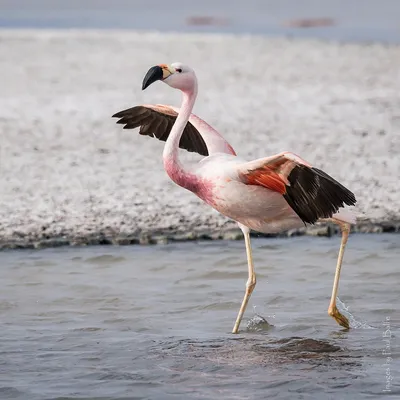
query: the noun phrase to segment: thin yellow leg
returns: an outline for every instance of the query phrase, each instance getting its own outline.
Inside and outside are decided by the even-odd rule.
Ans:
[[[243,226],[240,226],[243,232],[246,246],[246,250],[248,265],[248,280],[246,284],[246,289],[244,297],[233,329],[232,333],[237,333],[244,313],[251,295],[255,287],[256,283],[256,275],[254,269],[252,256],[252,252],[250,240],[250,232],[248,228]]]
[[[350,224],[346,223],[340,223],[342,234],[342,238],[337,263],[333,287],[332,294],[328,310],[328,314],[334,318],[338,324],[342,326],[347,329],[351,328],[350,327],[349,322],[347,318],[338,311],[336,304],[336,300],[341,269],[343,257],[344,253],[350,230]]]

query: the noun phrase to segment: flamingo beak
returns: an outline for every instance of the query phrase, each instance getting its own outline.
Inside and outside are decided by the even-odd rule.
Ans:
[[[149,69],[143,80],[142,86],[142,90],[144,90],[153,83],[159,80],[163,80],[165,79],[173,73],[172,69],[167,65],[165,64],[159,64],[161,65],[154,66]]]

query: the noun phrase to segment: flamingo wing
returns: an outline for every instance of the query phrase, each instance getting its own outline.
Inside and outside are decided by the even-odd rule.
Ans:
[[[177,117],[178,113],[170,107],[162,105],[139,105],[116,113],[111,117],[120,118],[116,123],[125,125],[123,129],[134,129],[140,127],[139,134],[157,138],[162,141],[166,141],[174,124]],[[189,120],[185,128],[180,141],[179,147],[190,152],[196,152],[204,156],[208,156],[209,154],[206,144],[201,134],[193,125]]]
[[[203,138],[206,143],[208,149],[209,155],[217,153],[223,153],[232,155],[237,156],[232,146],[223,138],[221,134],[212,127],[198,116],[192,113],[189,119],[189,121],[201,134]],[[179,108],[171,107],[170,108],[179,114]]]
[[[156,105],[142,105],[133,107],[116,113],[112,117],[120,118],[116,123],[125,125],[123,129],[134,129],[140,127],[139,134],[158,138],[159,140],[166,141],[178,115],[180,109],[170,106],[158,104]],[[203,120],[192,113],[180,140],[179,147],[190,152],[196,152],[204,156],[219,152],[237,155],[229,144],[219,133]]]
[[[353,193],[323,171],[313,167],[308,163],[295,154],[289,152],[285,152],[269,157],[238,165],[238,169],[239,177],[243,183],[250,185],[259,185],[274,191],[281,193],[289,205],[296,213],[301,218],[303,222],[313,224],[320,218],[331,218],[333,214],[337,213],[340,207],[347,205],[353,205],[357,202]]]

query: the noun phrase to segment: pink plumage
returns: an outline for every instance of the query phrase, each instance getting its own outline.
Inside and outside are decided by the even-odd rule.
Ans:
[[[154,82],[160,80],[172,87],[182,91],[183,99],[180,109],[164,105],[147,105],[137,106],[120,112],[114,115],[126,129],[140,128],[140,134],[152,136],[165,141],[163,156],[164,168],[170,178],[178,185],[192,192],[209,205],[222,214],[236,221],[244,233],[248,263],[249,277],[246,287],[246,292],[232,332],[237,332],[249,299],[256,282],[249,233],[251,229],[259,232],[272,233],[300,227],[323,220],[330,220],[340,225],[342,232],[342,241],[339,254],[331,300],[328,312],[341,325],[348,328],[350,323],[336,308],[336,296],[343,255],[351,224],[355,223],[355,215],[346,206],[354,205],[356,201],[354,194],[330,176],[293,153],[285,152],[249,162],[238,157],[232,146],[213,128],[200,118],[192,113],[197,94],[198,87],[196,75],[191,68],[180,63],[176,63],[169,65],[163,64],[150,68],[143,81],[143,90]],[[193,169],[185,168],[181,163],[178,156],[178,148],[197,152],[205,156]]]

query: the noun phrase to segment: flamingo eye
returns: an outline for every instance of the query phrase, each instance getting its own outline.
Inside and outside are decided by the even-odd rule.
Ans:
[[[181,68],[177,68],[176,70],[178,73],[182,73],[182,69]]]

